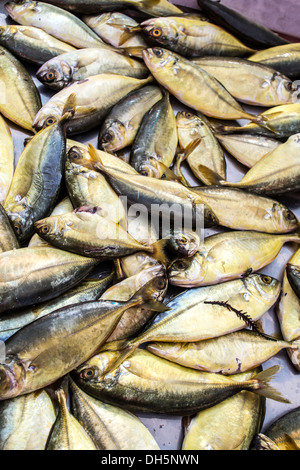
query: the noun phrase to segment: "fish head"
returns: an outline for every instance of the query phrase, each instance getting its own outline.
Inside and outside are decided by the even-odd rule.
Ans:
[[[89,153],[90,152],[85,152],[84,150],[77,146],[72,146],[67,152],[66,158],[69,163],[72,164],[85,166],[85,163],[88,167],[92,162],[91,157]]]
[[[7,358],[4,364],[0,364],[0,400],[4,400],[12,398],[18,396],[21,392],[23,388],[25,381],[26,374],[26,370],[21,361]]]
[[[40,11],[40,9],[39,5],[37,1],[29,1],[23,0],[25,1],[19,0],[21,1],[12,2],[8,2],[5,4],[5,8],[7,12],[11,17],[19,22],[26,14],[25,22],[30,21],[30,16],[31,16]]]
[[[58,215],[59,216],[54,216],[43,219],[38,221],[34,223],[34,229],[37,234],[42,238],[48,241],[57,239],[62,236],[66,231],[71,230],[72,222],[66,219],[62,216]]]
[[[135,275],[135,284],[137,290],[143,287],[147,283],[153,279],[160,277],[165,276],[165,267],[161,264],[152,265],[150,264],[143,269]],[[166,292],[168,284],[166,281],[162,286],[164,287],[158,289],[154,294],[154,295],[158,301],[163,300],[164,295]]]
[[[281,282],[274,278],[270,276],[263,274],[253,274],[244,278],[243,281],[247,291],[250,295],[258,299],[259,301],[271,306],[275,303],[279,296],[281,291]]]
[[[106,124],[101,130],[99,134],[99,148],[101,148],[105,151],[116,151],[121,149],[127,146],[127,132],[126,128],[122,122],[117,120],[110,120]]]
[[[170,46],[174,45],[178,42],[180,34],[182,27],[179,23],[176,23],[169,18],[167,19],[162,17],[160,18],[153,18],[145,21],[140,25],[142,29],[142,33],[147,40],[148,43],[159,44],[166,46]]]
[[[184,258],[175,260],[168,269],[168,274],[169,284],[182,287],[192,287],[198,284],[204,278],[206,270],[206,264],[203,256],[196,255],[190,258]]]
[[[59,121],[62,117],[62,109],[61,109],[54,104],[53,102],[51,106],[46,105],[41,108],[35,117],[33,121],[32,126],[36,131],[39,131],[54,124]]]
[[[272,83],[273,87],[276,91],[282,102],[291,103],[300,103],[300,89],[299,85],[288,78],[284,76],[277,71],[272,78]]]
[[[163,70],[167,73],[168,70],[173,68],[178,62],[178,58],[168,50],[162,48],[154,47],[155,48],[150,48],[143,50],[143,57],[146,65],[153,74],[157,73]]]
[[[195,232],[191,230],[187,230],[183,231],[179,230],[175,230],[170,236],[168,245],[173,252],[179,256],[184,258],[188,257],[188,258],[193,256],[197,253],[200,248],[201,241],[199,235]]]
[[[148,157],[147,159],[143,160],[142,159],[134,165],[135,170],[140,174],[140,175],[158,179],[161,179],[164,174],[165,169],[165,165],[160,162],[157,158],[153,157]]]
[[[97,386],[98,383],[106,379],[105,375],[107,371],[111,370],[112,365],[113,365],[119,356],[120,353],[117,351],[105,351],[92,357],[76,369],[70,374],[75,383],[80,387],[87,390],[90,387]]]
[[[71,66],[65,61],[54,58],[50,60],[46,63],[40,67],[36,74],[39,81],[45,85],[53,89],[58,91],[64,88],[72,81],[73,71]]]
[[[277,202],[272,205],[272,218],[274,222],[275,227],[280,233],[285,232],[291,232],[298,228],[299,222],[295,214],[289,209],[285,206]]]
[[[11,26],[7,25],[9,26],[0,26],[0,38],[3,38],[4,40],[9,39],[9,38],[14,36],[18,31],[16,27],[15,26]]]
[[[5,206],[6,212],[11,222],[12,226],[19,241],[23,241],[30,235],[31,231],[30,226],[33,222],[33,216],[32,209],[27,203],[26,198],[24,198],[20,195],[16,195],[16,201]]]
[[[197,115],[193,113],[188,111],[183,111],[185,112],[178,112],[176,116],[176,120],[178,128],[188,129],[190,128],[194,129],[195,127],[199,125],[199,121],[200,121]]]
[[[287,264],[286,271],[287,277],[290,284],[297,297],[300,298],[300,266],[295,265],[290,263]]]

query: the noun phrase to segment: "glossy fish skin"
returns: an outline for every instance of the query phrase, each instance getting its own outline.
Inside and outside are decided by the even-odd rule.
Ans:
[[[225,149],[238,161],[249,168],[253,166],[266,155],[272,151],[280,145],[280,141],[272,138],[264,137],[259,135],[235,134],[230,134],[226,135],[216,134],[215,136]]]
[[[278,450],[299,450],[300,446],[300,407],[296,407],[290,411],[274,421],[267,429],[264,433],[278,446]]]
[[[202,244],[197,254],[190,259],[180,259],[173,262],[168,271],[168,275],[170,284],[183,287],[196,287],[216,284],[233,279],[240,278],[250,273],[259,271],[273,261],[278,255],[284,244],[291,242],[300,243],[300,236],[296,234],[273,235],[254,231],[229,231],[231,232],[221,233],[207,237]]]
[[[87,451],[96,450],[96,448],[91,437],[75,417],[69,411],[67,403],[67,396],[63,389],[58,389],[56,393],[59,406],[58,415],[52,429],[46,446],[46,450],[55,451]]]
[[[93,129],[99,125],[101,121],[108,112],[116,103],[130,92],[139,88],[147,84],[153,80],[151,76],[146,79],[137,79],[115,74],[106,73],[90,77],[82,81],[76,82],[55,94],[41,109],[37,114],[33,122],[33,126],[37,131],[60,119],[62,115],[64,106],[71,94],[76,94],[76,101],[75,114],[69,121],[67,125],[67,130],[68,134],[74,134],[84,132]]]
[[[65,129],[66,121],[71,115],[67,112],[58,122],[39,132],[33,137],[23,150],[15,170],[12,182],[7,196],[5,200],[4,207],[20,242],[27,240],[33,233],[33,226],[34,222],[49,214],[56,202],[58,197],[63,177],[66,149],[66,133]]]
[[[287,208],[284,204],[270,198],[249,193],[238,188],[221,186],[208,186],[206,187],[193,188],[208,205],[212,208],[218,219],[220,225],[235,230],[253,230],[266,233],[276,234],[289,233],[295,231],[298,227],[298,220],[294,213]]]
[[[198,0],[198,3],[202,11],[210,17],[213,21],[232,33],[253,47],[266,49],[270,47],[282,44],[287,44],[287,41],[269,29],[237,12],[220,3],[209,0]]]
[[[6,341],[6,361],[0,365],[0,400],[4,400],[39,390],[53,383],[87,360],[98,351],[115,328],[123,314],[128,308],[145,303],[147,298],[152,302],[153,291],[160,282],[160,277],[148,283],[132,298],[127,302],[106,301],[100,300],[93,302],[86,302],[64,307],[26,326]],[[157,303],[152,307],[157,309]],[[39,340],[43,337],[44,341]]]
[[[142,31],[147,41],[157,46],[163,47],[177,53],[184,57],[191,59],[195,57],[210,56],[224,56],[243,57],[253,53],[253,49],[248,48],[237,39],[225,30],[214,24],[200,19],[185,17],[174,17],[170,16],[168,17],[156,18],[147,20],[141,24]]]
[[[40,82],[54,90],[59,91],[72,83],[86,79],[86,78],[104,73],[115,73],[123,76],[127,76],[135,78],[144,78],[148,76],[148,70],[144,64],[115,51],[105,45],[102,47],[81,49],[65,53],[55,57],[42,65],[42,67],[38,70],[36,75]]]
[[[156,80],[162,85],[181,102],[193,109],[200,112],[209,117],[232,120],[239,119],[247,119],[265,125],[266,120],[260,116],[254,116],[244,111],[240,105],[224,87],[218,80],[192,62],[173,52],[161,48],[145,49],[143,52],[144,61]]]
[[[14,169],[14,145],[11,132],[9,127],[6,123],[4,119],[0,115],[0,204],[4,205],[3,204],[7,195],[13,177]]]
[[[10,52],[31,63],[37,64],[41,65],[52,58],[58,55],[74,50],[74,47],[59,40],[53,37],[44,31],[36,27],[17,25],[8,25],[6,26],[0,26],[0,44],[10,50]]]
[[[161,91],[158,86],[148,85],[130,93],[114,106],[106,117],[99,132],[98,143],[99,148],[108,152],[114,152],[131,145],[134,141],[141,123],[144,116],[162,97]]]
[[[261,64],[255,64],[249,60],[234,58],[207,57],[203,58],[195,59],[192,61],[219,80],[226,89],[240,102],[254,106],[271,107],[295,103],[297,101],[299,93],[298,87],[288,78],[277,71]]]
[[[199,145],[196,148],[187,158],[188,164],[194,175],[205,183],[203,180],[203,176],[198,170],[198,165],[203,165],[209,168],[220,176],[221,179],[226,179],[226,161],[221,147],[216,139],[208,122],[204,116],[197,115],[187,112],[178,112],[176,118],[179,143],[183,151],[196,140],[200,139]]]
[[[20,248],[20,246],[15,234],[8,217],[6,213],[6,212],[0,204],[0,253]]]
[[[116,405],[133,411],[182,415],[189,415],[206,408],[213,406],[243,390],[247,390],[262,394],[264,386],[259,380],[259,375],[246,382],[238,382],[218,374],[211,374],[186,368],[157,357],[144,350],[136,350],[132,356],[123,363],[119,367],[103,377],[106,368],[113,359],[113,353],[109,352],[100,353],[72,372],[71,376],[78,386],[90,395],[110,404]],[[267,374],[275,371],[269,370]]]
[[[288,264],[286,268],[287,277],[291,286],[298,298],[300,298],[300,271],[299,267],[292,264]]]
[[[91,279],[84,280],[77,286],[69,290],[56,298],[43,303],[39,305],[35,305],[31,307],[25,308],[6,314],[2,314],[0,320],[0,340],[5,341],[22,328],[36,320],[53,312],[63,307],[82,302],[94,301],[100,298],[113,280],[114,272],[105,277],[100,279]]]
[[[23,248],[3,253],[0,254],[0,313],[16,310],[31,305],[37,304],[57,297],[80,282],[84,277],[92,271],[96,264],[95,260],[68,253],[54,248],[40,247],[33,248]]]
[[[211,408],[197,413],[186,425],[184,431],[184,437],[182,445],[182,450],[186,451],[193,450],[239,450],[244,451],[249,449],[254,436],[261,430],[265,414],[266,402],[264,398],[249,392],[243,391]],[[244,374],[239,374],[237,381],[248,380],[261,370],[261,368]]]
[[[293,79],[300,77],[300,43],[291,43],[293,44],[284,45],[275,47],[261,51],[259,51],[249,57],[249,60],[263,64],[272,68],[289,77]]]
[[[259,194],[270,196],[285,194],[289,192],[294,192],[300,189],[300,169],[299,160],[300,138],[300,133],[291,136],[287,141],[278,147],[272,152],[268,154],[248,171],[244,177],[237,183],[231,183],[221,182],[221,184],[226,186],[227,184]],[[289,155],[289,159],[285,159],[285,155]]]
[[[213,226],[218,224],[218,220],[211,210],[196,193],[180,184],[180,183],[152,178],[149,183],[149,177],[140,175],[132,175],[129,179],[127,175],[117,170],[113,170],[105,166],[97,164],[96,167],[107,175],[112,186],[118,194],[127,196],[129,203],[133,204],[138,203],[144,204],[149,209],[155,210],[156,205],[168,205],[161,208],[167,210],[167,215],[169,215],[168,207],[175,205],[179,217],[186,215],[191,219],[195,221],[199,216],[199,207],[204,209],[204,222],[205,226]]]
[[[70,379],[72,411],[77,419],[88,431],[93,438],[98,450],[159,450],[159,447],[151,434],[148,430],[136,416],[129,412],[120,408],[109,405],[93,398],[85,393]]]
[[[41,107],[41,99],[37,88],[28,72],[21,62],[17,59],[7,50],[0,45],[0,80],[1,84],[0,111],[5,117],[25,130],[33,131],[32,126],[32,122],[35,116]]]
[[[47,440],[53,425],[56,419],[56,413],[54,404],[47,392],[44,390],[39,393],[32,393],[25,396],[15,398],[11,400],[2,401],[0,404],[0,417],[1,421],[0,434],[0,449],[17,451],[24,450],[37,450],[41,451],[45,450]]]
[[[9,2],[4,5],[7,12],[18,24],[37,27],[58,39],[77,48],[96,47],[103,44],[103,41],[81,20],[70,12],[50,4],[36,1],[26,1],[20,4]]]
[[[264,336],[249,330],[245,329],[240,331],[235,332],[215,338],[198,342],[182,343],[163,343],[155,342],[147,345],[147,350],[154,354],[183,366],[198,370],[226,375],[230,375],[244,373],[263,364],[282,350],[291,348],[299,352],[300,345],[300,341],[288,342],[271,337]]]
[[[130,163],[137,172],[143,175],[160,179],[164,173],[164,167],[169,168],[172,164],[177,149],[178,139],[175,115],[171,104],[169,94],[164,92],[163,98],[158,102],[145,114],[137,134],[131,148],[130,159]],[[162,162],[163,167],[159,166]]]

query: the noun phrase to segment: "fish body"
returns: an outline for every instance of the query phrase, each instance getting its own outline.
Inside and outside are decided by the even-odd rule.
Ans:
[[[300,77],[300,43],[292,43],[290,44],[277,46],[265,50],[259,51],[249,57],[249,61],[257,62],[263,64],[276,70],[293,79]]]
[[[4,119],[0,116],[0,178],[0,204],[3,204],[8,192],[13,178],[14,168],[14,146],[11,132],[9,127],[6,123]]]
[[[273,422],[271,425],[269,425],[265,432],[266,436],[273,441],[278,448],[278,450],[299,450],[300,446],[300,431],[299,427],[300,413],[300,408],[296,407],[287,413],[284,414]]]
[[[0,253],[3,252],[9,251],[20,248],[20,246],[9,219],[6,213],[6,212],[0,204]]]

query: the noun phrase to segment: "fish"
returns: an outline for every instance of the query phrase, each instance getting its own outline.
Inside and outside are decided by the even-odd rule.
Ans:
[[[300,270],[298,266],[290,263],[287,264],[286,271],[288,280],[293,290],[297,296],[299,299],[300,297]]]
[[[147,42],[154,46],[159,46],[174,52],[189,59],[206,56],[224,56],[243,57],[254,53],[254,50],[246,46],[234,36],[224,29],[211,22],[198,18],[179,16],[167,16],[169,17],[153,18],[149,19],[141,23],[142,32]]]
[[[25,147],[18,161],[10,188],[4,203],[4,207],[20,242],[26,241],[34,232],[33,227],[34,222],[46,216],[51,212],[57,201],[59,194],[63,177],[66,149],[66,132],[65,128],[67,120],[70,119],[74,111],[74,96],[73,94],[67,102],[63,112],[63,116],[56,122],[50,126],[38,132]]]
[[[283,350],[288,349],[292,349],[299,352],[300,344],[299,340],[289,342],[258,332],[245,329],[215,338],[197,342],[183,343],[177,343],[156,342],[147,344],[146,349],[150,352],[158,356],[180,365],[193,369],[230,376],[234,374],[239,374],[247,372],[263,364]]]
[[[149,299],[149,306],[157,311],[166,309],[158,302],[152,300],[153,289],[162,279],[158,277],[148,283],[127,302],[103,301],[87,302],[76,304],[62,308],[33,322],[20,330],[5,342],[6,354],[6,359],[0,366],[0,400],[5,400],[42,389],[62,378],[96,353],[113,331],[123,314],[129,308],[144,303]]]
[[[160,341],[167,342],[190,342],[201,341],[221,336],[245,328],[250,323],[256,322],[275,304],[279,297],[281,290],[281,283],[272,277],[260,274],[253,274],[242,279],[237,279],[211,286],[189,289],[177,295],[166,304],[168,310],[163,314],[158,314],[150,326],[137,337],[127,340],[108,343],[103,347],[103,351],[116,352],[113,363],[107,368],[107,373],[118,367],[122,362],[127,360],[138,347],[147,343]]]
[[[130,163],[139,174],[160,179],[164,173],[165,169],[172,165],[177,150],[178,138],[175,115],[170,100],[169,92],[164,92],[162,99],[155,104],[144,116],[131,148],[130,155]]]
[[[187,259],[182,258],[173,262],[169,268],[168,275],[170,284],[183,287],[197,287],[207,285],[211,285],[237,278],[240,278],[250,273],[259,271],[273,262],[278,255],[285,243],[300,243],[300,236],[298,233],[277,235],[253,231],[230,231],[213,235],[206,238],[200,247],[200,249],[194,257]]]
[[[2,116],[0,114],[0,203],[2,206],[4,202],[7,195],[13,178],[14,170],[14,145],[11,131],[9,127]]]
[[[251,168],[238,183],[219,182],[223,186],[231,185],[238,188],[245,189],[256,194],[260,194],[270,196],[285,194],[296,191],[300,189],[300,183],[299,172],[300,168],[299,163],[300,133],[291,136],[285,143],[283,143],[268,154]],[[284,158],[285,155],[289,155],[288,159]]]
[[[38,393],[34,392],[26,395],[9,400],[0,402],[0,415],[1,419],[0,434],[0,450],[6,450],[18,451],[25,450],[36,450],[41,451],[45,450],[46,444],[53,425],[56,419],[56,411],[54,402],[46,390],[42,390]]]
[[[278,35],[268,28],[236,11],[223,4],[209,0],[198,0],[198,4],[203,12],[215,23],[221,26],[253,47],[265,49],[278,45],[284,44],[288,44],[288,41]]]
[[[21,3],[7,2],[5,8],[9,16],[20,25],[37,27],[59,40],[78,48],[96,47],[104,42],[81,20],[75,15],[65,10],[54,5],[43,2],[29,0]]]
[[[0,203],[0,253],[20,248],[20,245],[5,210]]]
[[[300,316],[299,318],[300,301],[298,297],[295,293],[291,285],[287,276],[287,265],[284,270],[282,285],[282,293],[276,309],[276,313],[280,328],[281,334],[285,341],[295,341],[300,339]],[[289,359],[296,371],[300,371],[300,353],[296,350],[287,350]],[[300,265],[300,251],[298,248],[288,261],[288,265],[293,269]]]
[[[85,429],[75,417],[70,413],[67,402],[67,394],[62,386],[55,391],[59,407],[58,414],[48,439],[45,450],[56,451],[58,450],[63,451],[87,451],[96,450],[96,447],[91,437]]]
[[[74,51],[74,47],[59,40],[39,28],[31,26],[13,25],[4,25],[0,27],[0,44],[10,51],[12,54],[16,55],[21,59],[34,64],[41,65],[54,57],[67,52]]]
[[[279,448],[274,441],[273,441],[268,437],[261,432],[257,434],[254,437],[250,450],[275,450],[279,451]]]
[[[0,313],[11,311],[40,303],[57,297],[80,282],[85,277],[90,273],[97,263],[95,260],[73,254],[53,248],[43,247],[27,247],[5,252],[0,254]]]
[[[300,43],[290,43],[292,44],[281,45],[266,49],[255,53],[248,58],[251,61],[263,64],[276,70],[292,79],[296,79],[300,77]]]
[[[210,74],[189,60],[169,50],[155,47],[144,50],[143,55],[145,63],[156,80],[163,86],[182,103],[191,108],[209,117],[228,120],[242,119],[246,119],[251,121],[270,130],[267,117],[261,115],[255,116],[243,110],[241,106],[223,86],[223,85]]]
[[[7,119],[23,129],[27,131],[34,132],[32,122],[35,116],[42,106],[40,94],[33,80],[24,65],[6,49],[0,45],[0,78],[1,84],[0,107],[0,113]]]
[[[116,103],[130,92],[139,88],[154,80],[151,76],[145,79],[138,79],[110,73],[105,73],[96,75],[74,83],[55,94],[49,99],[36,115],[33,121],[33,127],[37,131],[52,124],[61,118],[65,104],[70,96],[75,93],[76,99],[75,113],[68,123],[67,128],[68,135],[81,133],[93,129],[99,125],[104,117],[108,112]]]
[[[289,233],[298,229],[298,220],[295,214],[283,203],[265,196],[250,193],[242,189],[232,187],[218,186],[207,186],[205,187],[193,187],[193,191],[198,193],[205,202],[212,208],[218,219],[219,225],[234,230],[253,230],[266,233],[277,234]]]
[[[169,362],[153,355],[147,351],[138,349],[134,354],[117,368],[103,378],[103,372],[113,359],[113,352],[103,352],[93,357],[71,373],[71,377],[83,391],[95,398],[110,404],[124,408],[130,411],[149,412],[157,414],[190,415],[213,406],[243,390],[251,391],[260,395],[286,403],[289,401],[272,387],[266,385],[278,370],[279,366],[274,366],[259,374],[247,381],[238,382],[227,377],[189,369]]]
[[[265,156],[279,146],[282,142],[270,137],[266,137],[259,135],[249,134],[215,134],[215,136],[223,147],[239,162],[250,169],[253,166]]]
[[[277,71],[262,64],[252,62],[248,59],[220,57],[206,57],[202,58],[193,59],[193,62],[219,80],[222,84],[237,101],[253,106],[268,107],[267,108],[294,103],[298,100],[299,92],[298,86],[289,78]]]
[[[243,391],[212,407],[199,412],[194,416],[184,420],[184,435],[182,445],[182,450],[186,451],[195,450],[245,450],[249,450],[253,439],[257,432],[261,430],[265,413],[266,405],[266,399],[247,391]],[[252,371],[236,376],[237,381],[249,380],[262,370],[260,367]]]
[[[106,116],[99,132],[98,141],[98,148],[108,152],[116,152],[132,145],[139,129],[143,118],[148,111],[162,98],[162,93],[159,87],[152,85],[148,85],[130,93],[117,103]]]
[[[215,137],[207,119],[199,114],[188,112],[178,112],[176,116],[177,127],[179,144],[184,154],[189,149],[193,142],[199,140],[199,142],[195,149],[188,155],[186,159],[193,174],[205,184],[207,184],[207,180],[203,180],[203,174],[198,172],[198,165],[204,165],[219,175],[220,179],[226,179],[226,163],[223,150]]]
[[[74,381],[70,378],[71,399],[72,411],[76,418],[89,433],[92,437],[98,450],[123,450],[127,451],[132,450],[159,450],[159,446],[147,428],[136,416],[129,412],[118,407],[112,406],[95,399],[84,392],[76,385]]]
[[[148,70],[143,63],[122,54],[105,46],[103,47],[80,49],[62,54],[51,59],[42,65],[36,74],[39,81],[54,90],[58,92],[72,83],[84,80],[89,77],[105,73],[115,73],[121,75],[140,79],[148,76]]]
[[[91,277],[82,280],[79,284],[57,297],[51,300],[43,302],[39,305],[35,305],[19,309],[13,312],[3,313],[0,319],[0,340],[4,342],[22,328],[36,320],[50,314],[63,307],[79,303],[98,300],[110,285],[113,281],[115,274],[114,268],[110,273],[104,273],[100,279]]]
[[[269,450],[278,450],[283,451],[290,450],[299,450],[300,446],[300,431],[299,427],[300,413],[300,407],[296,407],[285,413],[271,423],[264,432],[267,442],[272,442],[275,448],[276,449],[266,449]],[[260,450],[266,450],[264,449],[257,449]]]

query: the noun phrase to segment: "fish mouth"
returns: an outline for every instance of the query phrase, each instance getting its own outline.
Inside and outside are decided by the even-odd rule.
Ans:
[[[0,364],[0,400],[4,400],[12,397],[16,395],[14,393],[18,386],[18,383],[15,375],[13,370],[8,366],[4,364]]]

